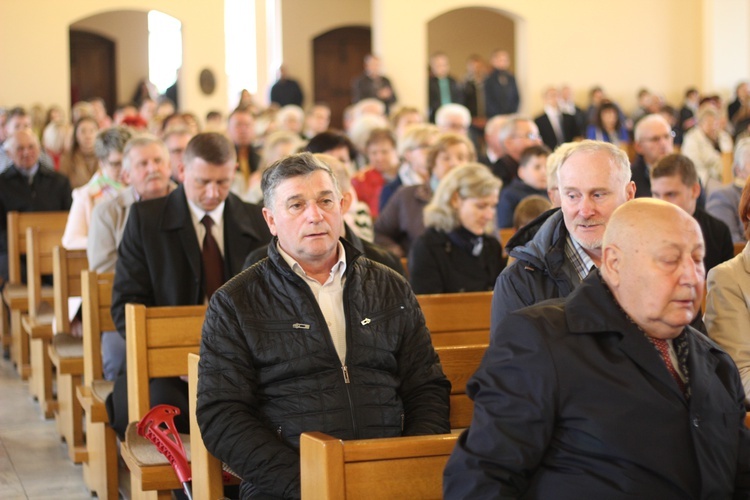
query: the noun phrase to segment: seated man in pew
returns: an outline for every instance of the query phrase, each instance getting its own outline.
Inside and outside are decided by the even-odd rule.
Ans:
[[[271,236],[263,220],[260,207],[246,203],[229,191],[236,169],[236,152],[226,136],[216,133],[201,133],[192,138],[184,154],[184,183],[165,197],[132,204],[118,249],[112,300],[112,316],[120,336],[125,336],[125,303],[136,303],[153,306],[195,305],[205,303],[222,284],[239,272],[248,253],[256,247],[267,244]],[[182,413],[174,422],[180,432],[189,432],[187,384],[179,378],[154,380],[151,385],[152,405],[163,403],[178,406]],[[127,384],[126,369],[123,369],[106,404],[112,426],[121,437],[128,425]]]
[[[24,212],[69,211],[72,201],[71,187],[67,177],[52,170],[40,163],[40,145],[38,137],[28,128],[13,133],[2,145],[10,156],[12,163],[9,168],[0,174],[0,277],[3,283],[8,280],[7,227],[7,214],[12,211]],[[26,272],[22,269],[22,276],[25,282]]]
[[[178,186],[169,180],[170,166],[167,146],[158,137],[148,134],[141,134],[130,139],[125,145],[122,158],[123,178],[129,186],[115,195],[112,199],[103,201],[95,206],[92,211],[87,248],[87,255],[90,269],[100,273],[114,272],[117,260],[117,250],[131,207],[137,201],[145,201],[166,196]],[[125,340],[115,331],[102,333],[101,343],[104,378],[113,382],[121,370],[125,359]]]
[[[478,370],[467,385],[467,393],[474,402],[474,415],[469,429],[462,434],[444,472],[444,491],[446,499],[471,498],[669,498],[750,498],[750,432],[745,426],[744,392],[735,363],[719,346],[689,325],[703,296],[705,247],[699,224],[681,208],[662,201],[644,198],[628,202],[614,211],[605,232],[600,268],[589,274],[566,299],[550,300],[510,314],[496,328],[504,331],[488,349]]]
[[[602,238],[610,215],[619,206],[634,197],[635,187],[631,179],[630,165],[626,154],[611,143],[587,140],[566,146],[557,171],[558,189],[561,201],[561,209],[548,211],[516,233],[506,244],[506,251],[515,261],[503,270],[495,284],[492,312],[492,332],[497,331],[496,325],[512,312],[547,299],[567,296],[600,263]]]
[[[306,431],[319,431],[344,439],[449,433],[449,383],[441,368],[416,298],[405,280],[393,271],[368,259],[342,237],[344,201],[331,168],[308,152],[281,159],[263,173],[264,216],[274,238],[268,249],[268,257],[248,269],[220,289],[211,300],[203,328],[196,414],[206,448],[242,478],[241,497],[300,498],[299,435]]]

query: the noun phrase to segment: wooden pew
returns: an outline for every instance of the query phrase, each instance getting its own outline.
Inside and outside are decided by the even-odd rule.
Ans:
[[[480,364],[488,345],[483,343],[478,345],[440,346],[435,348],[440,360],[444,373],[451,383],[450,404],[450,426],[453,430],[466,428],[470,425],[473,414],[473,403],[466,394],[466,383],[476,371]]]
[[[105,406],[106,397],[111,393],[113,384],[103,379],[103,373],[101,351],[101,336],[104,331],[114,331],[115,327],[110,311],[114,273],[98,274],[93,271],[84,270],[81,274],[81,285],[84,357],[83,383],[77,389],[76,394],[85,414],[86,430],[86,452],[83,468],[84,481],[91,493],[95,493],[101,499],[118,498],[118,455],[116,434],[110,426]]]
[[[48,348],[49,357],[56,374],[56,385],[57,407],[55,414],[58,431],[68,445],[68,457],[75,463],[81,463],[85,458],[86,451],[83,434],[83,414],[82,407],[76,397],[76,388],[81,385],[84,365],[83,356],[83,338],[71,336],[68,306],[68,298],[81,296],[81,272],[89,267],[85,250],[67,250],[61,246],[56,246],[53,250],[54,314],[55,334]]]
[[[722,169],[721,173],[722,183],[726,185],[732,183],[734,179],[733,164],[733,151],[727,152],[721,152],[721,159]]]
[[[444,372],[452,385],[450,400],[451,409],[450,416],[450,427],[456,430],[469,427],[473,413],[473,403],[466,394],[466,383],[476,370],[487,347],[486,345],[445,346],[436,348]],[[221,498],[223,490],[222,479],[222,466],[219,460],[209,453],[203,442],[196,418],[197,388],[199,355],[189,353],[188,358],[190,417],[190,442],[193,480],[192,481],[194,498]],[[344,498],[342,497],[313,497],[312,498]],[[340,441],[334,439],[336,447]]]
[[[418,295],[416,296],[425,317],[426,323],[432,337],[433,346],[457,345],[488,344],[490,334],[490,315],[492,296],[492,292],[471,292],[467,293]]]
[[[35,227],[28,227],[26,236],[27,252],[27,274],[28,314],[22,315],[21,320],[24,332],[29,338],[31,373],[29,388],[32,395],[38,400],[45,418],[51,418],[57,408],[53,395],[52,364],[49,357],[48,348],[53,338],[53,331],[52,327],[54,312],[52,304],[42,298],[42,277],[53,274],[52,256],[53,248],[60,245],[63,229],[55,228],[44,229]]]
[[[343,441],[319,432],[302,433],[300,440],[302,497],[306,500],[403,499],[442,499],[442,480],[443,470],[458,438],[457,434]]]
[[[171,490],[183,488],[166,459],[158,453],[152,443],[137,435],[135,424],[150,410],[149,380],[153,378],[184,376],[188,374],[187,354],[199,352],[201,333],[206,306],[146,307],[139,304],[126,304],[126,338],[129,418],[131,422],[127,429],[125,439],[121,444],[121,454],[130,471],[131,479],[131,499],[150,498],[171,498]]]
[[[191,455],[192,485],[193,499],[217,499],[223,497],[222,465],[218,459],[208,452],[202,439],[196,416],[199,355],[190,353],[188,357],[188,374],[190,417],[190,441]]]
[[[10,334],[11,340],[11,358],[20,376],[24,381],[28,378],[30,370],[29,357],[29,341],[28,336],[22,334],[21,315],[28,311],[28,295],[27,286],[22,283],[22,264],[21,257],[26,255],[26,230],[30,227],[37,227],[41,229],[59,228],[64,229],[68,216],[67,210],[57,212],[8,212],[7,219],[8,260],[9,279],[3,290],[3,299],[4,305],[1,309],[0,327],[3,333],[3,346],[7,343],[6,337]],[[42,297],[46,300],[51,300],[53,293],[51,287],[42,287]]]

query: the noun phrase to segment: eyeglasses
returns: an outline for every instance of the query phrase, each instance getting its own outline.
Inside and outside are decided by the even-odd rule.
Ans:
[[[657,143],[663,140],[667,140],[674,139],[675,135],[676,135],[674,131],[670,131],[670,132],[666,134],[658,135],[647,138],[644,138],[640,141],[647,143]]]

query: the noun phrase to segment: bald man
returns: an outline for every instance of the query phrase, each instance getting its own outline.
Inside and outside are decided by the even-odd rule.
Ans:
[[[478,371],[466,386],[475,406],[472,424],[461,436],[444,472],[444,498],[608,498],[651,498],[668,499],[747,498],[750,493],[750,432],[744,425],[744,394],[737,369],[727,354],[705,336],[688,326],[702,299],[704,282],[703,261],[704,246],[699,224],[683,210],[660,200],[640,199],[623,204],[611,216],[604,236],[602,262],[568,298],[549,301],[512,313],[498,327],[506,332],[488,350]]]

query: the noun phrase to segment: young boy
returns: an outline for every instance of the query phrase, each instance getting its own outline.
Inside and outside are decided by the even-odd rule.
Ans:
[[[546,160],[551,151],[545,146],[536,145],[527,148],[522,153],[516,178],[501,190],[499,202],[497,208],[497,228],[513,227],[513,216],[516,206],[525,198],[532,195],[537,195],[547,198]]]

